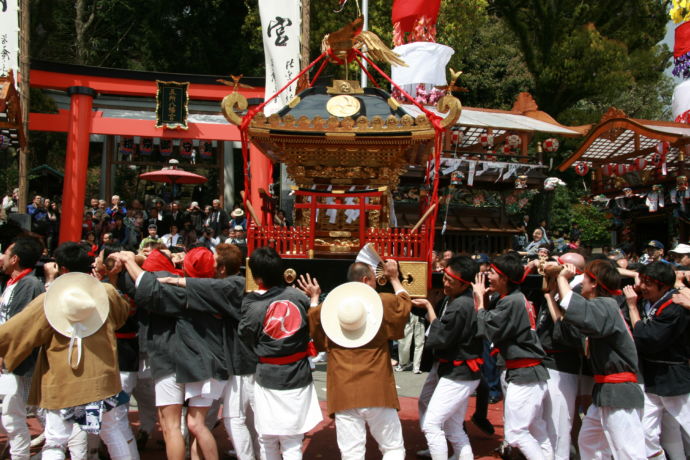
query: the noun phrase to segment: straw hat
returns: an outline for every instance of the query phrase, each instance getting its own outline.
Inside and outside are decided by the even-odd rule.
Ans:
[[[49,324],[59,333],[71,339],[70,344],[69,361],[71,365],[71,349],[76,339],[78,350],[77,367],[81,359],[81,340],[97,332],[105,322],[109,313],[109,299],[105,286],[95,278],[87,274],[74,272],[62,275],[53,282],[47,292],[44,301],[44,311]]]
[[[367,344],[375,337],[381,326],[383,315],[383,306],[379,294],[370,286],[361,282],[350,282],[341,285],[332,290],[324,300],[320,314],[323,328],[329,339],[341,346],[348,348],[356,348]]]
[[[231,217],[235,217],[235,218],[244,216],[244,214],[245,214],[243,210],[239,208],[235,208],[231,213]]]

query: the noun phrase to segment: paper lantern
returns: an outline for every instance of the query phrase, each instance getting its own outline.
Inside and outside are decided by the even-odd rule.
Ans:
[[[542,144],[543,149],[547,152],[552,153],[557,151],[560,145],[558,140],[554,138],[549,138],[545,140],[544,140]]]
[[[511,146],[507,143],[506,143],[501,146],[501,153],[508,155],[512,153],[513,153],[513,147]]]
[[[479,138],[480,143],[483,147],[488,148],[489,148],[493,147],[494,143],[494,136],[486,133],[482,133]]]
[[[613,174],[618,176],[622,176],[626,174],[627,170],[627,165],[623,164],[615,164],[613,165],[614,167]]]
[[[180,155],[186,157],[190,157],[192,154],[193,147],[193,143],[192,139],[185,139],[181,141],[179,152]]]
[[[588,174],[589,170],[589,166],[587,163],[583,162],[579,162],[575,164],[574,169],[576,173],[580,176],[584,176]]]
[[[647,162],[645,158],[637,158],[633,160],[633,165],[635,170],[639,171],[643,171],[647,164]]]
[[[130,155],[133,153],[134,149],[134,141],[133,137],[123,137],[120,141],[120,146],[119,150],[120,154],[125,155]]]
[[[601,170],[603,176],[612,176],[614,172],[615,166],[614,164],[604,164],[606,165],[602,165]]]
[[[141,140],[139,151],[141,155],[150,156],[153,150],[153,138],[147,137],[145,137],[141,139]]]
[[[660,154],[661,155],[666,155],[668,152],[670,148],[670,144],[666,141],[662,141],[656,144],[656,153]]]
[[[451,143],[456,146],[458,146],[462,144],[463,137],[463,133],[462,131],[458,129],[453,129],[455,130],[451,130]]]
[[[172,144],[172,140],[166,139],[161,139],[160,146],[160,152],[161,156],[167,157],[171,155],[173,146]]]
[[[526,189],[527,187],[527,176],[525,175],[518,175],[515,181],[515,189]]]
[[[510,134],[512,135],[507,136],[506,141],[507,145],[509,145],[512,149],[516,149],[520,147],[522,141],[519,135],[515,134]]]
[[[450,184],[453,186],[463,185],[464,175],[461,171],[456,171],[451,174]]]

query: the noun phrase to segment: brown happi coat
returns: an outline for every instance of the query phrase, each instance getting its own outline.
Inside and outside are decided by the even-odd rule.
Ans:
[[[337,412],[349,409],[369,407],[387,407],[400,409],[391,362],[388,341],[400,339],[404,336],[404,328],[409,316],[411,307],[411,298],[407,292],[403,291],[396,295],[384,293],[380,295],[383,302],[383,319],[380,329],[372,341],[358,348],[345,348],[329,340],[324,331],[320,319],[321,305],[309,309],[309,322],[310,332],[317,350],[328,352],[327,379],[327,400],[328,412],[331,417]]]
[[[115,331],[124,324],[129,314],[129,304],[110,284],[104,284],[108,294],[110,310],[106,321],[96,333],[82,340],[82,355],[80,364],[73,370],[68,363],[68,354],[70,338],[62,335],[52,328],[44,313],[44,293],[36,298],[20,313],[16,315],[0,327],[0,354],[4,359],[5,367],[11,371],[29,355],[34,348],[41,346],[32,380],[28,403],[46,409],[57,410],[101,400],[114,395],[121,391]],[[75,344],[72,351],[72,362],[77,363],[77,348]]]

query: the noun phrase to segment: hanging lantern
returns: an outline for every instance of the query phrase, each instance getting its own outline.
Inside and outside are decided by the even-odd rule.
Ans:
[[[545,140],[544,140],[542,144],[543,149],[547,152],[552,153],[557,151],[560,145],[559,141],[557,139],[553,138],[549,138]]]
[[[526,189],[527,187],[527,176],[525,175],[518,175],[515,181],[515,189]]]
[[[500,150],[504,155],[509,155],[513,153],[513,147],[507,143],[504,143]]]
[[[688,188],[688,180],[687,176],[683,175],[681,175],[676,177],[677,189],[678,191],[683,192],[687,190]]]
[[[637,158],[633,160],[633,165],[635,170],[640,171],[644,170],[647,164],[647,160],[644,158]]]
[[[618,176],[622,176],[626,174],[627,170],[627,165],[623,164],[614,164],[614,169],[613,174]]]
[[[512,135],[507,136],[506,141],[507,145],[509,145],[512,149],[516,149],[520,147],[522,141],[519,135],[515,134],[510,134]]]
[[[479,140],[481,145],[486,148],[490,148],[493,147],[494,143],[494,136],[485,132],[480,135]]]
[[[153,138],[147,137],[143,137],[141,141],[139,148],[139,153],[142,155],[146,156],[150,156],[153,150]]]
[[[450,183],[453,186],[457,186],[462,185],[465,177],[463,173],[460,171],[455,171],[451,174]]]
[[[463,136],[463,132],[459,129],[454,129],[452,130],[451,131],[451,142],[454,146],[458,146],[462,144]]]
[[[589,170],[589,166],[587,163],[583,162],[579,162],[575,164],[574,169],[576,173],[580,176],[584,176],[588,174]]]
[[[120,146],[119,151],[121,155],[127,156],[132,154],[134,150],[134,138],[132,137],[122,137],[120,141]]]
[[[602,165],[601,169],[602,175],[608,177],[613,175],[615,166],[614,164],[604,164],[606,165]]]
[[[166,139],[161,139],[160,144],[160,152],[161,156],[167,157],[171,155],[173,146],[172,140]]]
[[[670,145],[669,142],[663,141],[659,142],[658,142],[655,148],[657,153],[661,155],[666,155],[670,149]]]

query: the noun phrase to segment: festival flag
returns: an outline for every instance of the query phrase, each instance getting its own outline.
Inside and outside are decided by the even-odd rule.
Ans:
[[[130,136],[120,138],[120,144],[119,153],[124,156],[128,156],[132,154],[134,150],[134,139]]]
[[[266,72],[265,99],[270,98],[300,73],[301,0],[259,0],[259,9],[261,20]],[[295,82],[264,108],[264,114],[270,115],[278,111],[294,98],[298,82]]]
[[[168,139],[161,139],[160,148],[160,152],[161,156],[166,157],[170,156],[172,152],[172,140]]]

